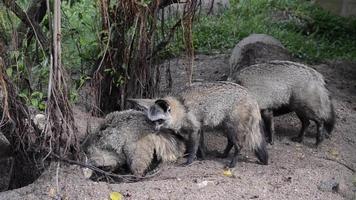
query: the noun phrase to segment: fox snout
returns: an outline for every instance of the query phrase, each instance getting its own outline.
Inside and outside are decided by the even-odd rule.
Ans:
[[[160,131],[160,130],[162,126],[162,124],[158,122],[155,122],[155,129],[154,127],[155,131]]]
[[[159,131],[160,130],[160,126],[156,124],[155,127],[155,131]]]
[[[158,119],[158,120],[153,121],[155,126],[155,131],[159,131],[164,124],[165,122],[166,121],[162,119]]]

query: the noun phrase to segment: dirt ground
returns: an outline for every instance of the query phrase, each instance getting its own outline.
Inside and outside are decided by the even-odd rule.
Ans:
[[[122,183],[110,184],[106,182],[95,182],[84,178],[81,169],[76,166],[59,166],[55,164],[34,183],[28,186],[14,190],[0,193],[0,199],[99,199],[109,199],[109,194],[114,191],[122,193],[125,199],[226,199],[271,199],[275,200],[296,199],[318,199],[323,200],[356,199],[356,175],[354,171],[356,167],[356,62],[334,61],[327,61],[313,67],[326,77],[328,85],[333,97],[337,116],[337,123],[331,139],[326,139],[318,148],[314,147],[316,127],[311,126],[303,144],[292,143],[290,139],[298,133],[300,126],[298,119],[292,114],[276,118],[276,133],[278,138],[273,146],[268,146],[270,161],[268,167],[256,163],[256,159],[252,153],[247,151],[242,152],[237,167],[232,170],[234,176],[228,177],[223,175],[223,167],[230,160],[216,158],[213,153],[209,155],[208,159],[196,161],[191,165],[186,167],[179,166],[184,160],[183,158],[177,163],[161,167],[159,175],[149,179],[132,183]],[[228,73],[228,55],[197,55],[195,61],[194,80],[224,80]],[[173,82],[173,90],[181,87],[186,81],[183,64],[180,59],[174,59],[162,65],[161,73],[165,73],[165,69],[170,66]],[[226,139],[218,133],[209,133],[206,139],[210,151],[223,150]],[[79,123],[83,129],[87,124],[86,115],[77,110]],[[90,124],[97,123],[98,119],[91,119]],[[166,83],[164,77],[161,84],[166,88]]]

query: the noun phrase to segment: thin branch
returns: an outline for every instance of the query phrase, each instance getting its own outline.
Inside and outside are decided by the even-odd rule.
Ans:
[[[47,50],[48,46],[48,40],[46,36],[43,32],[39,24],[32,19],[27,16],[27,15],[15,1],[11,0],[3,0],[4,3],[6,7],[10,9],[19,19],[29,27],[31,27],[33,30],[37,39],[41,45],[42,50],[43,49],[46,48]]]
[[[352,167],[348,165],[347,164],[342,162],[335,159],[330,158],[326,157],[321,157],[317,156],[317,158],[318,158],[334,162],[339,164],[345,167],[354,173],[356,172],[356,170]]]
[[[123,180],[132,182],[135,181],[147,179],[151,178],[159,174],[160,170],[156,170],[158,171],[154,173],[147,176],[141,177],[142,176],[128,175],[130,174],[125,175],[113,174],[115,173],[108,172],[101,169],[92,165],[87,164],[82,162],[61,157],[54,153],[51,153],[51,155],[55,158],[59,160],[67,163],[76,165],[82,167],[87,168],[99,173],[107,176],[112,177],[118,178]]]
[[[95,72],[94,75],[95,77],[98,74],[104,61],[110,45],[111,35],[111,30],[110,28],[111,26],[109,18],[108,8],[104,5],[102,5],[103,19],[103,20],[107,20],[102,22],[104,25],[104,22],[107,26],[108,34],[107,32],[108,37],[107,40],[107,44],[105,46],[104,52],[101,60],[98,67]]]
[[[181,26],[182,19],[178,20],[174,26],[170,28],[170,30],[168,36],[165,40],[160,42],[155,48],[153,51],[153,53],[147,58],[150,59],[154,57],[169,44],[174,35],[174,32],[175,34],[177,28]]]
[[[28,19],[33,19],[31,20],[37,23],[41,23],[44,18],[46,14],[46,1],[44,0],[32,0],[32,1],[29,7],[26,12],[27,18]],[[19,33],[18,45],[19,49],[21,47],[26,35],[27,35],[27,40],[30,40],[34,34],[32,26],[30,28],[25,22],[21,22],[16,31]],[[28,27],[30,31],[26,34]],[[36,38],[37,40],[39,39],[37,38]]]

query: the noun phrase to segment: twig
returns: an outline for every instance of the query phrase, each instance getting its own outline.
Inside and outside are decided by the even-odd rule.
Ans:
[[[57,196],[60,192],[59,181],[59,174],[60,162],[57,163],[56,174],[56,185],[57,191],[56,189]]]
[[[107,44],[105,46],[104,52],[101,60],[94,74],[96,77],[99,72],[102,66],[104,61],[110,45],[111,35],[111,26],[109,14],[107,9],[109,8],[103,8],[104,19],[108,20],[104,23],[107,23],[108,32],[107,35],[108,33]]]
[[[158,52],[164,49],[169,43],[173,37],[175,32],[176,32],[176,29],[180,26],[181,26],[182,19],[179,19],[175,24],[173,27],[171,27],[168,35],[166,39],[162,41],[157,45],[153,51],[153,52],[147,59],[149,60],[155,56],[156,56]]]
[[[356,170],[352,167],[342,162],[335,159],[330,158],[326,157],[321,157],[317,156],[317,158],[318,158],[330,161],[335,162],[341,165],[342,165],[354,173],[356,172]]]
[[[213,13],[214,4],[214,0],[212,0],[209,10],[207,14],[207,15],[211,15],[209,14]]]
[[[107,176],[118,178],[127,181],[132,182],[140,180],[147,179],[151,178],[159,174],[160,170],[156,170],[158,171],[154,173],[143,177],[139,176],[131,175],[122,175],[116,174],[109,172],[103,170],[94,166],[86,164],[85,163],[74,160],[72,160],[65,158],[61,157],[54,153],[51,153],[52,156],[59,160],[72,164],[87,168],[99,173],[103,174]]]
[[[10,170],[8,174],[9,174],[9,177],[12,177],[13,173],[14,162],[15,162],[14,158],[12,157],[8,158],[12,161],[9,162],[11,162],[10,166]],[[10,181],[7,186],[6,190],[9,190],[11,181]]]
[[[6,7],[10,9],[22,22],[26,24],[33,29],[33,31],[35,34],[36,38],[39,42],[42,47],[47,48],[48,46],[48,40],[46,36],[41,29],[38,23],[29,18],[27,15],[16,2],[16,1],[7,0],[3,0],[4,3]]]

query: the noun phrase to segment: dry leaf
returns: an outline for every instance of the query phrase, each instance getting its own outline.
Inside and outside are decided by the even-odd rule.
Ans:
[[[305,158],[305,154],[303,153],[298,153],[297,156],[298,158],[303,159]]]
[[[56,189],[54,188],[50,188],[48,192],[49,197],[54,198],[56,195]]]
[[[228,168],[226,168],[225,170],[224,168],[223,175],[228,177],[232,177],[233,175],[230,169]]]
[[[338,150],[334,149],[331,149],[329,152],[331,156],[335,157],[336,159],[339,155],[339,154]]]
[[[117,192],[113,192],[111,193],[110,194],[110,200],[123,200],[123,195],[121,193]]]

